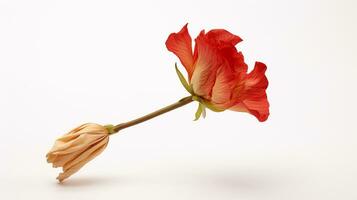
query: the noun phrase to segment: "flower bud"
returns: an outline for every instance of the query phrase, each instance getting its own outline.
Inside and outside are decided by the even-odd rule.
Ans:
[[[101,153],[106,147],[109,141],[109,134],[108,129],[104,126],[92,123],[88,123],[80,126],[74,129],[56,140],[51,150],[46,155],[48,163],[52,163],[54,167],[62,167],[63,172],[58,175],[57,179],[61,182],[70,176],[75,173],[87,163]]]

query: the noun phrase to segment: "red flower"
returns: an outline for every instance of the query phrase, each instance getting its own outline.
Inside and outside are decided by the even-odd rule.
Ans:
[[[269,104],[267,99],[266,90],[268,85],[268,81],[265,75],[266,65],[260,62],[256,62],[253,70],[247,74],[247,65],[244,61],[243,54],[236,49],[235,45],[243,40],[241,38],[223,29],[213,29],[206,33],[203,29],[195,40],[194,53],[192,50],[192,40],[188,32],[187,23],[180,32],[170,34],[166,42],[167,49],[172,52],[178,57],[188,73],[188,82],[187,84],[182,76],[178,71],[181,80],[186,88],[200,103],[198,117],[202,112],[202,108],[207,107],[215,111],[222,111],[227,109],[235,111],[247,112],[252,114],[260,121],[265,121],[269,115]]]

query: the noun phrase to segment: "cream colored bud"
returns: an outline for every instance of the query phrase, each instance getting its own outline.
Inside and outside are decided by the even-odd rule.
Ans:
[[[80,169],[87,163],[101,153],[106,147],[109,141],[109,134],[108,129],[104,126],[97,124],[92,123],[88,123],[80,126],[74,129],[68,133],[57,139],[51,150],[46,155],[48,163],[52,163],[54,167],[62,167],[63,172],[58,175],[57,179],[61,182],[76,172]]]

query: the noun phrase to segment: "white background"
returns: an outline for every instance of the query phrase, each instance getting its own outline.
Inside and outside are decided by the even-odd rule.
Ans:
[[[0,177],[0,199],[164,199],[215,199],[314,200],[357,199],[357,162],[356,109],[357,63],[356,59],[357,27],[356,1],[301,1],[183,1],[32,1],[0,0],[0,150],[1,154]],[[242,37],[244,41],[237,46],[243,52],[250,67],[258,60],[268,65],[267,75],[270,82],[268,95],[271,106],[271,115],[267,122],[259,123],[252,115],[227,111],[223,113],[209,112],[205,120],[193,121],[196,104],[192,104],[140,125],[127,129],[112,137],[106,150],[63,184],[57,184],[55,178],[60,170],[51,168],[46,162],[45,155],[57,137],[85,122],[95,122],[103,124],[124,122],[171,103],[187,95],[177,79],[173,64],[179,60],[165,48],[164,44],[169,33],[179,31],[187,21],[192,38],[202,29],[224,28]]]

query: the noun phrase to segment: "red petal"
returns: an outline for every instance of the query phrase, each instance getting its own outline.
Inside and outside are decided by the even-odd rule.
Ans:
[[[224,65],[220,67],[217,71],[216,80],[214,85],[212,89],[211,99],[212,103],[218,107],[223,109],[227,109],[234,105],[232,101],[232,93],[235,86],[241,79],[241,74],[244,73],[245,75],[248,67],[244,61],[243,53],[237,51],[237,49],[231,44],[218,44],[218,51],[221,56],[224,60]],[[212,42],[217,44],[217,41]]]
[[[194,71],[192,75],[191,82],[194,92],[198,95],[205,98],[205,99],[210,100],[211,91],[216,79],[216,73],[219,68],[225,63],[218,51],[217,47],[211,44],[204,35],[204,31],[201,31],[200,35],[195,40],[196,44],[195,49],[195,58]]]
[[[168,50],[175,54],[178,57],[188,73],[189,79],[191,78],[193,71],[193,66],[194,60],[193,62],[192,45],[192,40],[188,32],[187,25],[189,24],[187,24],[177,33],[171,33],[168,38],[166,42],[166,46]]]
[[[206,34],[209,39],[212,39],[218,42],[223,43],[227,43],[233,46],[234,46],[238,43],[242,41],[242,40],[240,37],[233,34],[226,30],[222,29],[212,29]]]
[[[214,29],[210,31],[205,35],[207,39],[212,44],[217,48],[222,57],[229,62],[229,64],[234,71],[235,73],[246,72],[247,70],[247,66],[244,61],[244,58],[242,53],[237,51],[235,47],[236,44],[242,41],[240,37],[233,34],[223,29]]]
[[[221,53],[227,61],[231,67],[234,72],[234,73],[239,74],[242,72],[247,73],[248,66],[247,65],[244,61],[244,57],[242,53],[241,52],[237,52],[237,50],[235,47],[231,46],[220,50]]]
[[[256,62],[254,68],[244,79],[236,88],[235,92],[237,96],[236,95],[236,99],[237,103],[232,107],[230,109],[235,111],[248,112],[252,114],[260,121],[264,121],[268,118],[269,114],[269,103],[267,99],[266,90],[268,86],[268,81],[265,75],[266,67],[265,63]]]
[[[212,97],[211,102],[216,105],[216,106],[221,108],[226,109],[231,106],[226,104],[231,102],[232,93],[232,89],[235,85],[235,75],[232,71],[232,69],[227,65],[223,65],[217,72],[215,83],[212,89]]]
[[[210,31],[206,35],[203,30],[194,42],[196,42],[194,54],[194,58],[195,62],[194,67],[194,72],[191,81],[194,92],[198,95],[203,97],[208,100],[212,100],[212,103],[216,104],[217,106],[227,108],[232,106],[231,97],[232,89],[235,85],[235,81],[237,74],[246,73],[247,69],[247,66],[244,62],[244,56],[233,46],[238,43],[241,39],[227,31],[222,29],[215,29]]]

